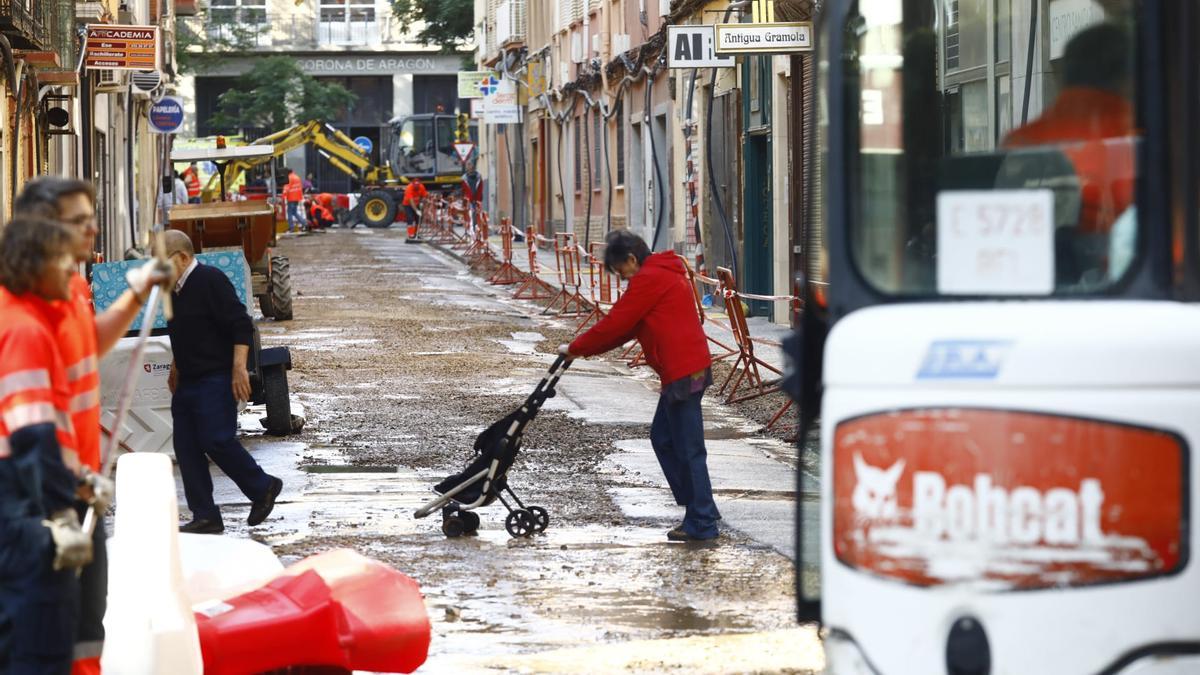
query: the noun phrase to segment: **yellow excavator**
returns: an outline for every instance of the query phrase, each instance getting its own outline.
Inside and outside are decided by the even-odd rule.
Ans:
[[[475,124],[465,116],[443,113],[425,113],[394,118],[389,122],[390,132],[383,147],[384,163],[381,167],[370,160],[370,155],[345,134],[324,122],[309,121],[252,141],[250,145],[271,145],[274,149],[271,155],[228,163],[221,177],[224,185],[233,185],[243,172],[280,157],[309,143],[336,168],[351,176],[360,188],[361,196],[352,218],[371,227],[386,227],[395,221],[404,188],[412,179],[419,178],[431,190],[450,190],[459,186],[466,168],[453,149],[457,140],[476,137]]]

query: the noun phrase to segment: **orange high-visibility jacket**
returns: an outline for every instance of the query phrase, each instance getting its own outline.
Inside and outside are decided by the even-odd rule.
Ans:
[[[53,423],[64,464],[71,473],[78,473],[79,463],[74,432],[69,412],[70,390],[63,362],[54,338],[58,324],[62,319],[61,308],[31,294],[16,296],[0,287],[0,313],[5,319],[0,325],[0,460],[13,454],[10,439],[12,434],[26,427]]]
[[[1130,102],[1118,94],[1090,87],[1070,87],[1063,90],[1053,105],[1039,118],[1009,133],[1002,145],[1010,148],[1042,145],[1059,146],[1062,152],[1073,164],[1080,186],[1081,206],[1077,228],[1081,233],[1107,233],[1117,218],[1133,203],[1136,177],[1134,112]]]
[[[189,166],[181,175],[184,181],[189,199],[199,197],[201,192],[201,183],[196,171]]]
[[[421,182],[414,180],[405,189],[402,205],[416,207],[420,200],[427,196],[428,192],[425,186]]]
[[[303,183],[301,179],[295,172],[289,175],[287,184],[283,191],[285,200],[291,203],[303,201]]]
[[[101,414],[100,381],[98,367],[99,360],[95,317],[90,288],[81,275],[75,274],[71,280],[71,299],[62,304],[63,320],[57,325],[57,344],[65,366],[70,393],[69,410],[75,434],[80,461],[95,471],[100,470],[100,424]]]

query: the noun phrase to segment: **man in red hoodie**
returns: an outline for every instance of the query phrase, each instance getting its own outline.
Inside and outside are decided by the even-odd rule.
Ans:
[[[606,317],[559,351],[569,358],[593,356],[616,348],[637,337],[649,366],[661,377],[661,394],[650,432],[652,446],[677,503],[687,507],[683,523],[666,535],[671,542],[715,539],[719,534],[716,521],[721,519],[713,498],[703,434],[701,402],[705,389],[712,383],[710,351],[695,306],[694,292],[681,259],[674,252],[651,253],[645,241],[627,230],[615,230],[606,237],[605,266],[628,281],[628,287]]]

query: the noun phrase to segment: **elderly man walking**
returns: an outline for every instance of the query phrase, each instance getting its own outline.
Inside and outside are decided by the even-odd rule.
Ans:
[[[174,357],[168,382],[172,392],[172,415],[174,426],[174,447],[184,486],[185,496],[194,520],[180,527],[181,532],[219,534],[224,531],[222,516],[213,499],[213,486],[207,461],[210,457],[252,502],[248,523],[252,526],[262,523],[272,511],[283,481],[264,472],[237,439],[237,401],[249,400],[250,386],[247,363],[254,325],[224,272],[197,262],[191,240],[182,232],[173,230],[163,233],[164,249],[178,276],[173,297],[175,314],[167,326]]]

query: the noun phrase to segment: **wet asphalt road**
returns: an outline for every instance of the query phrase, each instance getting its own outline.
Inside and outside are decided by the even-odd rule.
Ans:
[[[283,441],[251,433],[246,444],[268,471],[284,477],[285,489],[274,514],[263,527],[230,531],[269,543],[286,564],[325,550],[348,546],[392,565],[420,582],[434,628],[429,660],[419,672],[807,672],[822,665],[815,633],[794,623],[793,563],[775,547],[728,527],[715,548],[666,543],[665,532],[678,523],[683,511],[670,506],[661,474],[613,461],[621,444],[645,442],[652,409],[627,404],[620,415],[588,414],[586,405],[549,405],[528,429],[521,457],[510,473],[510,483],[525,502],[547,508],[552,522],[543,535],[517,540],[505,533],[500,504],[482,509],[479,536],[446,539],[438,516],[416,520],[412,512],[430,497],[432,484],[467,465],[476,433],[520,404],[549,364],[555,347],[574,332],[571,320],[541,317],[537,305],[510,300],[508,291],[484,284],[459,262],[427,246],[405,245],[403,231],[359,229],[286,239],[280,247],[291,259],[296,292],[294,321],[261,324],[264,346],[287,345],[292,349],[291,393],[308,418],[304,432]],[[576,378],[576,392],[624,387],[635,400],[654,395],[646,377],[631,378],[613,362],[579,361],[563,379]],[[729,413],[711,428],[709,437],[740,438],[760,426]],[[217,491],[232,524],[243,499],[221,479]]]

